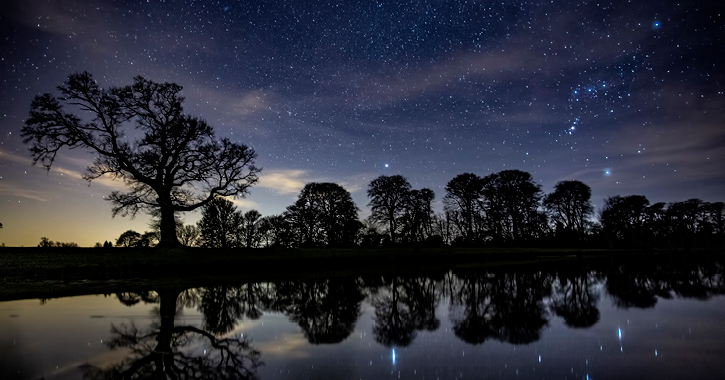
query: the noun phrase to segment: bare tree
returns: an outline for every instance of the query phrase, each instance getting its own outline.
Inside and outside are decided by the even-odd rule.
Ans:
[[[139,212],[157,212],[161,220],[160,246],[180,246],[176,233],[174,213],[193,210],[206,204],[217,196],[244,196],[257,180],[260,169],[254,166],[256,154],[253,149],[225,138],[216,139],[211,126],[201,119],[184,114],[182,104],[185,99],[179,95],[183,87],[173,83],[157,83],[138,76],[131,85],[103,90],[88,72],[70,75],[67,81],[58,87],[61,97],[47,94],[36,96],[31,105],[30,115],[21,131],[25,143],[30,143],[34,164],[39,162],[49,170],[61,148],[84,148],[96,156],[83,177],[89,181],[105,175],[124,180],[130,192],[115,191],[107,198],[114,204],[113,215],[134,216]],[[66,110],[70,107],[90,114],[90,120],[84,120]]]
[[[190,247],[194,247],[199,246],[200,242],[200,229],[195,225],[183,225],[177,232],[178,238],[181,243],[185,246]]]

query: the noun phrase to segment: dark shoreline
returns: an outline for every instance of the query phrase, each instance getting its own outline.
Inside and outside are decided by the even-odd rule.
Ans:
[[[500,269],[510,267],[538,270],[545,268],[561,270],[570,267],[610,264],[616,262],[647,262],[663,260],[691,260],[701,258],[723,258],[723,250],[612,250],[505,248],[398,248],[376,249],[233,249],[228,250],[193,248],[171,249],[97,248],[1,248],[0,254],[0,301],[36,298],[52,298],[75,295],[111,293],[136,289],[157,289],[167,287],[199,287],[230,283],[235,283],[323,278],[354,277],[365,275],[442,273],[451,270]]]

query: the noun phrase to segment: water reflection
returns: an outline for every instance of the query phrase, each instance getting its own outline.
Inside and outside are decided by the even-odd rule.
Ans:
[[[606,274],[606,290],[614,300],[616,306],[622,308],[650,308],[656,305],[658,298],[668,299],[675,295],[685,298],[692,298],[705,300],[717,294],[725,294],[725,280],[723,276],[723,265],[721,261],[712,259],[704,262],[700,261],[696,262],[683,260],[662,262],[652,261],[643,261],[620,264]]]
[[[551,305],[553,313],[563,318],[566,325],[573,328],[584,328],[591,327],[599,321],[600,317],[600,313],[596,305],[600,297],[599,287],[601,279],[595,274],[589,271],[582,272],[566,271],[558,273],[554,287]]]
[[[309,343],[314,344],[332,344],[341,342],[353,332],[360,312],[360,307],[364,298],[359,282],[354,280],[322,281],[309,281],[283,282],[274,285],[274,298],[268,309],[280,312],[288,316],[291,321],[299,325]]]
[[[505,270],[463,271],[423,276],[377,276],[358,278],[251,283],[188,289],[167,289],[119,293],[114,295],[120,304],[128,306],[153,305],[153,321],[142,326],[130,321],[110,324],[111,340],[104,339],[103,344],[125,356],[111,365],[83,366],[86,379],[128,378],[187,378],[258,379],[263,353],[271,346],[256,343],[240,330],[240,325],[249,321],[263,321],[269,316],[278,316],[293,323],[301,334],[287,347],[298,347],[305,342],[319,348],[349,346],[365,339],[395,355],[394,366],[409,348],[417,345],[420,336],[430,334],[461,342],[470,349],[490,346],[487,342],[494,341],[516,346],[532,344],[542,339],[557,318],[573,331],[593,328],[605,318],[600,310],[603,306],[611,316],[613,309],[654,308],[660,299],[683,298],[703,300],[725,293],[722,262],[717,259],[697,262],[629,262],[579,268],[566,267],[513,272]],[[183,312],[190,309],[200,313],[201,319],[187,323]],[[615,327],[609,333],[613,338],[622,332]],[[661,347],[656,347],[657,358],[661,357]],[[271,350],[267,353],[272,356],[280,354]],[[360,323],[368,309],[368,318]],[[616,350],[621,350],[621,336]],[[61,302],[51,299],[48,303]]]
[[[422,330],[433,331],[437,329],[440,323],[435,314],[435,310],[441,298],[440,282],[427,277],[419,278],[409,278],[394,277],[372,280],[367,283],[370,304],[374,307],[375,321],[373,332],[376,341],[387,347],[410,345],[416,336],[416,332]]]
[[[206,289],[182,291],[178,289],[165,289],[158,292],[134,293],[125,293],[117,294],[118,300],[125,305],[132,305],[141,301],[149,303],[158,303],[158,320],[145,329],[140,329],[134,324],[111,325],[112,339],[105,344],[112,349],[124,349],[130,353],[121,362],[106,368],[87,366],[84,377],[90,379],[121,379],[144,378],[167,379],[257,379],[257,368],[261,365],[259,352],[252,347],[245,337],[234,335],[223,336],[234,327],[233,321],[240,316],[241,304],[234,299],[235,292],[226,292],[222,289]],[[199,303],[199,308],[204,312],[205,322],[203,329],[190,325],[176,325],[175,320],[180,307]]]
[[[540,338],[541,331],[548,321],[548,313],[544,305],[544,298],[551,293],[551,275],[547,273],[537,272],[535,273],[503,273],[461,274],[449,280],[450,308],[449,313],[455,335],[465,342],[472,344],[480,344],[489,339],[493,339],[514,344],[525,344],[533,342]]]

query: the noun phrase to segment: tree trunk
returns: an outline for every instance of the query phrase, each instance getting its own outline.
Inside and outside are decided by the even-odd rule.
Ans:
[[[169,205],[162,205],[161,210],[160,233],[159,243],[157,247],[161,248],[178,247],[182,247],[182,244],[178,240],[176,232],[176,222],[173,209],[169,201]]]
[[[174,322],[177,310],[177,300],[181,291],[174,289],[169,290],[163,290],[159,291],[160,305],[159,309],[160,319],[160,324],[159,333],[156,338],[157,344],[154,350],[156,365],[157,373],[162,374],[174,374],[172,342],[174,326]]]

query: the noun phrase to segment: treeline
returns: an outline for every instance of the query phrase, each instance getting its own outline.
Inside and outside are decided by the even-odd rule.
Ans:
[[[430,189],[413,189],[407,179],[401,175],[381,176],[370,182],[367,189],[371,216],[361,221],[358,216],[360,210],[347,190],[335,183],[310,183],[304,186],[295,202],[279,215],[263,216],[256,210],[242,212],[228,199],[217,197],[202,208],[202,219],[195,225],[185,225],[177,220],[177,236],[184,245],[215,248],[302,247],[358,247],[423,246],[427,247],[462,246],[476,247],[487,246],[610,248],[693,248],[722,247],[725,240],[725,208],[723,202],[710,203],[695,198],[680,202],[651,204],[644,195],[614,196],[605,199],[602,209],[595,211],[591,201],[591,187],[577,180],[558,182],[551,193],[546,194],[529,173],[518,170],[506,170],[482,177],[470,172],[458,175],[446,183],[442,212],[434,212],[432,204],[437,195]],[[153,231],[142,234],[127,230],[116,242],[116,246],[150,246],[155,240]]]

